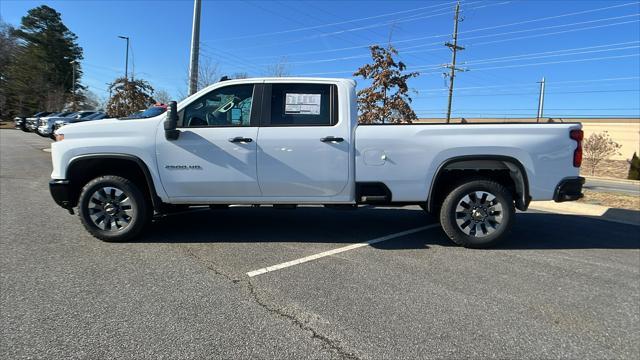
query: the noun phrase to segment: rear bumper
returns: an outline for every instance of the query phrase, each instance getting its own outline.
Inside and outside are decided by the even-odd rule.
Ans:
[[[53,179],[55,180],[50,180],[49,184],[50,192],[55,202],[60,206],[66,209],[72,209],[73,205],[71,197],[71,191],[69,181],[64,179]]]
[[[585,181],[585,178],[577,176],[579,177],[570,177],[562,179],[556,187],[553,198],[555,202],[561,202],[578,200],[584,196],[582,192],[582,187]]]

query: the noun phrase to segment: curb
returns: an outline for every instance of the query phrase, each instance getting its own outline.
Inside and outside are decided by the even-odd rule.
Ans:
[[[607,177],[602,177],[590,176],[580,175],[583,177],[587,180],[598,180],[610,182],[624,183],[627,184],[635,184],[640,185],[640,180],[634,180],[622,179]]]
[[[640,211],[623,209],[612,208],[599,205],[589,204],[574,202],[569,202],[557,203],[553,201],[535,201],[530,204],[529,209],[568,215],[577,215],[590,217],[602,220],[631,225],[640,226]]]

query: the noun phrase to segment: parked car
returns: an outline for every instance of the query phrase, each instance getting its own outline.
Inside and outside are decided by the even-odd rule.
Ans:
[[[32,132],[36,130],[38,126],[38,122],[40,117],[45,116],[52,114],[52,112],[38,112],[32,116],[27,118],[25,127],[26,131]]]
[[[50,136],[53,124],[55,120],[76,114],[73,112],[59,112],[57,113],[53,113],[46,116],[40,117],[38,121],[38,126],[36,129],[36,133],[41,136],[45,137]]]
[[[92,115],[85,117],[85,120],[98,120],[103,119],[107,117],[107,114],[103,112],[99,111],[100,112],[96,112]]]
[[[14,127],[17,129],[19,129],[26,132],[27,131],[26,126],[26,116],[17,116],[15,117],[14,118]]]
[[[455,244],[476,248],[492,246],[505,237],[515,220],[515,209],[526,210],[531,200],[569,201],[581,198],[584,178],[578,176],[582,158],[582,132],[580,123],[482,124],[411,124],[357,125],[358,110],[355,81],[346,79],[300,78],[265,78],[233,80],[216,83],[177,104],[172,101],[166,115],[134,120],[108,119],[100,122],[69,125],[59,130],[52,148],[53,169],[50,190],[54,201],[71,212],[77,207],[83,226],[96,238],[107,241],[124,241],[139,235],[155,213],[162,214],[176,206],[194,205],[267,204],[284,207],[308,204],[321,204],[329,207],[388,206],[418,205],[437,216],[446,234]]]
[[[71,114],[65,117],[56,118],[52,121],[48,123],[46,127],[44,125],[41,129],[42,132],[45,133],[53,139],[55,138],[55,131],[66,124],[101,119],[106,116],[103,112],[87,111],[80,111]]]
[[[82,122],[87,121],[100,120],[106,118],[107,114],[103,112],[96,112],[92,115],[88,115],[83,117],[76,118],[74,117],[69,117],[57,120],[53,123],[52,128],[51,138],[55,140],[55,132],[60,128],[68,124]]]

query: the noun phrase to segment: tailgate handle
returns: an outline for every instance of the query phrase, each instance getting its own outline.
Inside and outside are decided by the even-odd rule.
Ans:
[[[320,139],[320,141],[325,142],[342,142],[345,140],[341,137],[338,137],[328,136]]]
[[[249,143],[253,141],[251,138],[237,137],[232,138],[228,139],[229,142],[236,143]]]

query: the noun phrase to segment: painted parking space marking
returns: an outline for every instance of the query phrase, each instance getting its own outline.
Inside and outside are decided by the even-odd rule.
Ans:
[[[252,277],[274,271],[315,260],[325,257],[367,246],[411,234],[440,226],[439,224],[433,224],[424,226],[384,236],[367,241],[346,246],[327,251],[290,261],[252,271],[246,273],[247,276]]]

